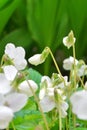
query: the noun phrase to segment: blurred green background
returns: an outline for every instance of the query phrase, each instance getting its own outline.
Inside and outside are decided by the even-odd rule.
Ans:
[[[76,38],[76,57],[85,59],[86,62],[87,58],[87,10],[87,0],[0,0],[0,58],[3,54],[5,45],[10,42],[16,44],[14,45],[23,46],[26,50],[26,58],[28,58],[34,54],[36,53],[40,53],[44,48],[44,47],[49,46],[51,49],[61,69],[63,59],[68,56],[73,54],[72,53],[72,49],[68,50],[66,49],[68,48],[64,47],[62,41],[63,37],[67,35],[70,31],[71,30],[73,30]],[[45,64],[34,68],[38,70],[42,73],[49,74],[52,72],[50,71],[55,71],[54,66],[49,56],[49,59],[47,59]]]

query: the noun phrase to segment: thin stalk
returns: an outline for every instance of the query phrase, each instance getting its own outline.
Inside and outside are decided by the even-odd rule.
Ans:
[[[75,45],[73,43],[73,51],[74,63],[74,87],[76,90],[76,68],[75,61],[76,57],[75,52]]]
[[[56,68],[61,77],[62,77],[62,75],[59,68],[54,56],[50,49],[51,48],[47,48],[49,49],[49,52],[52,58]]]
[[[26,78],[26,81],[32,92],[36,102],[39,108],[43,118],[45,125],[47,130],[50,130],[45,116],[43,112],[42,108],[39,103],[39,101],[35,93],[30,84],[28,80]]]
[[[13,129],[14,130],[16,130],[15,126],[13,122],[11,122]]]
[[[8,128],[5,129],[8,130],[9,130],[9,126]]]
[[[76,57],[75,52],[75,45],[73,43],[73,51],[74,63],[74,91],[76,91],[76,65],[75,61]],[[74,129],[76,126],[76,116],[74,114],[73,117]]]
[[[61,118],[61,111],[59,110],[59,130],[62,130],[62,118]],[[60,108],[59,108],[60,109]]]

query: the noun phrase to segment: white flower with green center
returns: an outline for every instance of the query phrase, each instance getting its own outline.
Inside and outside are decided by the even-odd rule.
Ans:
[[[73,31],[69,31],[71,32],[68,34],[69,35],[63,38],[63,44],[69,49],[72,45],[73,47],[74,42],[75,44],[76,38],[74,36]]]
[[[27,61],[25,59],[25,50],[21,47],[15,47],[15,45],[11,43],[8,43],[5,48],[5,54],[7,54],[12,61],[17,70],[21,70],[25,69],[26,65],[27,65]]]
[[[72,106],[72,112],[77,115],[78,118],[83,120],[87,120],[87,91],[83,90],[76,92],[71,95],[70,99]]]
[[[57,86],[53,86],[52,83],[51,79],[47,76],[43,76],[41,80],[41,85],[40,83],[41,88],[39,94],[40,104],[43,110],[43,112],[48,112],[54,109],[55,108],[56,108],[60,109],[62,118],[64,118],[67,114],[66,110],[68,109],[68,104],[63,100],[65,100],[65,96],[63,94],[61,89],[59,94],[59,92],[60,91],[58,91],[57,96],[58,98],[58,95],[60,95],[59,98],[59,99],[56,103],[55,96],[55,89],[58,90],[58,86],[57,88]],[[60,87],[62,85],[61,83]],[[64,84],[63,85],[64,87]]]
[[[64,60],[63,63],[63,68],[66,70],[71,70],[74,64],[74,59],[71,55],[70,57]],[[78,63],[78,60],[76,58],[75,60],[75,65],[79,64]]]
[[[33,91],[36,92],[38,88],[37,84],[32,80],[27,80],[29,81],[23,81],[23,82],[19,84],[18,89],[20,93],[24,93],[25,94],[29,97],[33,96],[33,94],[30,87],[32,87]]]

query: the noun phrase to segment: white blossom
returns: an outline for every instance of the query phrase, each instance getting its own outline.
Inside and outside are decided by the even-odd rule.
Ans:
[[[28,81],[24,81],[19,85],[18,89],[20,90],[18,91],[25,94],[29,97],[33,96],[33,94],[30,88],[31,86],[35,93],[38,88],[37,84],[32,80],[28,80],[29,83],[26,82]],[[29,87],[29,85],[30,85],[30,86]]]
[[[83,76],[87,74],[87,65],[83,64],[85,65],[83,65],[79,68],[77,68],[77,74],[79,77]]]
[[[17,70],[13,65],[9,65],[4,67],[3,66],[4,73],[7,79],[10,81],[14,80],[14,79],[16,76],[18,71]]]
[[[72,45],[73,47],[74,42],[75,44],[76,38],[74,36],[73,31],[69,31],[71,32],[68,34],[69,35],[63,38],[63,44],[69,49]]]
[[[6,94],[10,92],[12,88],[9,81],[7,80],[4,74],[5,73],[0,73],[0,94]]]
[[[43,63],[45,61],[41,58],[41,54],[35,54],[35,55],[31,57],[28,59],[29,63],[36,66]]]
[[[63,63],[63,68],[66,70],[71,70],[73,65],[74,65],[74,59],[71,55],[70,57],[64,60]],[[78,60],[76,58],[75,60],[75,65],[79,64],[78,63]]]
[[[5,101],[8,107],[12,109],[14,113],[15,112],[16,112],[22,109],[26,104],[28,99],[27,95],[21,93],[13,92],[15,93],[11,93],[5,96]]]
[[[6,54],[10,57],[13,62],[13,63],[17,70],[22,70],[26,67],[27,63],[25,59],[25,50],[21,47],[15,47],[14,44],[10,43],[8,43],[5,48],[5,54]]]
[[[44,112],[48,112],[55,108],[56,105],[54,99],[49,97],[50,96],[45,96],[41,101],[40,99],[40,104]]]
[[[13,113],[12,109],[11,109],[8,107],[4,106],[0,106],[0,129],[4,129],[8,127],[9,123],[11,122],[13,117]]]
[[[68,104],[65,102],[66,96],[63,95],[63,91],[61,90],[64,86],[64,82],[60,83],[59,88],[56,84],[54,87],[53,83],[54,84],[48,76],[43,76],[41,80],[40,86],[41,88],[39,94],[40,104],[43,110],[43,112],[48,112],[54,109],[55,108],[57,108],[59,110],[60,108],[61,116],[63,119],[67,114],[66,110],[68,109]],[[67,77],[66,76],[64,77],[65,83],[67,81]],[[55,96],[55,90],[56,88],[56,92],[57,92]],[[56,78],[55,80],[53,78],[54,83],[55,82]]]
[[[71,95],[70,99],[72,106],[72,112],[77,115],[78,118],[83,120],[87,120],[87,91],[83,90],[76,92]]]

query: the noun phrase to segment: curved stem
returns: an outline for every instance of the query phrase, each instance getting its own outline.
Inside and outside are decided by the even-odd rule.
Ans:
[[[62,77],[62,75],[58,66],[53,54],[51,50],[50,49],[49,47],[48,49],[50,54],[52,58],[56,68],[61,77]]]
[[[28,80],[26,78],[26,81],[32,92],[38,106],[42,115],[45,125],[47,130],[49,130],[48,124],[45,116],[43,112],[42,108],[39,103],[39,101],[35,93]]]

